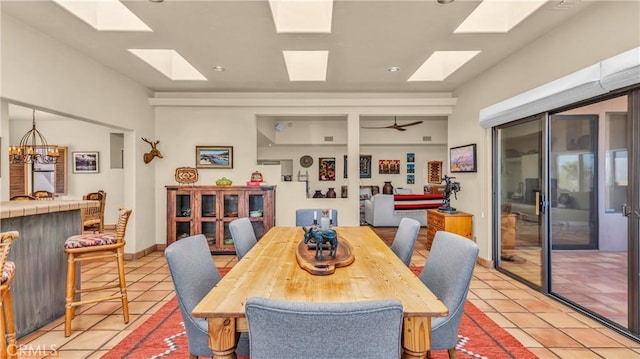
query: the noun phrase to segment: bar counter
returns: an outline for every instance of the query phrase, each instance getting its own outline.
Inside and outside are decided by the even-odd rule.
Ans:
[[[64,252],[64,242],[69,236],[81,233],[81,208],[97,207],[101,204],[97,201],[73,200],[32,200],[28,201],[0,201],[0,231],[19,231],[19,238],[13,242],[9,257],[16,265],[16,275],[12,285],[12,294],[16,332],[18,338],[30,333],[64,315],[66,278],[66,256]]]

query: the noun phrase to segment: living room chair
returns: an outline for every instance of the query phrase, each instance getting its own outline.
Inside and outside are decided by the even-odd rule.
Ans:
[[[83,200],[93,200],[101,202],[99,207],[84,208],[81,210],[81,214],[83,227],[83,231],[90,231],[100,233],[104,233],[104,215],[106,199],[106,192],[100,190],[97,192],[92,192],[87,194],[83,196]]]
[[[401,354],[401,340],[403,317],[403,306],[397,299],[339,303],[303,302],[293,302],[264,298],[252,297],[247,299],[245,309],[249,330],[251,359],[296,359],[300,358],[311,359],[322,358],[343,359],[399,358]]]
[[[238,260],[241,260],[257,242],[257,239],[250,220],[246,218],[239,218],[229,223],[229,229],[234,242],[235,249]]]
[[[296,209],[296,226],[303,226],[307,227],[313,225],[314,212],[316,214],[317,222],[320,225],[320,219],[322,215],[322,209]],[[333,209],[329,209],[333,227],[334,226],[338,226],[338,214],[337,210]]]
[[[125,276],[124,261],[123,256],[124,252],[126,227],[132,210],[127,208],[120,208],[115,233],[95,233],[75,235],[66,239],[64,246],[64,252],[68,255],[67,264],[66,301],[65,314],[65,337],[72,334],[71,323],[75,315],[75,307],[96,302],[120,299],[122,303],[123,314],[125,323],[129,323],[129,315]],[[104,258],[116,259],[119,279],[118,283],[110,285],[88,288],[78,289],[76,281],[76,262]],[[107,289],[119,288],[119,293],[103,297],[84,300],[76,300],[76,295],[82,293],[109,290]]]
[[[194,308],[215,285],[222,279],[210,254],[210,250],[205,236],[201,234],[180,239],[168,246],[165,251],[165,256],[171,277],[174,285],[188,340],[188,350],[192,359],[200,356],[212,358],[213,354],[208,345],[208,326],[206,318],[195,318],[190,314]],[[235,353],[240,356],[248,356],[249,350],[249,342],[247,333],[242,333]]]
[[[394,240],[390,248],[408,267],[410,264],[411,256],[412,256],[416,241],[420,228],[420,224],[417,220],[409,218],[402,218],[395,235]]]
[[[17,345],[14,321],[13,312],[11,290],[11,285],[15,275],[15,263],[7,260],[11,247],[13,241],[19,237],[18,231],[0,232],[0,266],[1,270],[0,281],[0,304],[2,308],[0,312],[0,358],[17,358]]]
[[[456,358],[456,346],[458,338],[458,331],[466,300],[471,279],[479,250],[477,244],[462,236],[449,232],[437,231],[431,249],[425,265],[419,277],[424,284],[449,308],[449,315],[445,317],[436,317],[431,320],[432,333],[431,350],[448,350],[449,358]],[[426,356],[430,358],[431,352]]]

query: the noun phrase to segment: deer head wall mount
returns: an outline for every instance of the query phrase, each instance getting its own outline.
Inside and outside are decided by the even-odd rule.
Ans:
[[[142,140],[150,144],[151,146],[151,151],[143,155],[143,159],[145,163],[150,163],[153,159],[155,157],[163,158],[162,154],[160,152],[156,147],[160,140],[152,142],[146,139],[147,138],[142,138]]]

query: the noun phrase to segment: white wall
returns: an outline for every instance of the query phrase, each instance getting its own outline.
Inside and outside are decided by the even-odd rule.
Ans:
[[[125,133],[125,158],[122,188],[124,205],[133,209],[127,232],[126,252],[131,253],[147,248],[155,243],[155,219],[149,207],[155,203],[155,192],[153,187],[154,163],[145,166],[141,155],[148,150],[148,145],[141,141],[140,137],[154,137],[153,113],[148,103],[148,90],[90,58],[44,35],[3,13],[1,20],[1,84],[3,101],[40,109],[78,119],[117,128]],[[66,138],[55,135],[56,142],[71,144],[81,137],[91,138],[93,134],[75,131],[83,127],[74,123],[61,129],[66,132]],[[6,144],[20,141],[5,136],[5,132],[9,132],[9,118],[2,117],[3,155],[6,159]],[[8,200],[8,182],[3,177],[2,200]],[[8,173],[7,161],[2,161],[2,174]]]
[[[593,5],[576,17],[523,48],[474,80],[458,88],[455,92],[458,102],[450,119],[449,126],[449,146],[456,146],[471,143],[478,143],[478,172],[461,174],[457,176],[464,189],[458,195],[459,200],[454,205],[457,209],[474,214],[474,234],[480,247],[480,257],[492,258],[491,179],[491,129],[481,129],[478,124],[480,109],[551,81],[640,45],[640,2],[631,1],[607,2],[603,1]]]

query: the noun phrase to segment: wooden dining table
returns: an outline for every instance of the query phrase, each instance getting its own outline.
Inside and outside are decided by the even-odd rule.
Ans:
[[[331,275],[315,275],[301,268],[296,259],[296,250],[304,234],[302,227],[272,227],[257,243],[199,303],[192,312],[194,317],[208,318],[209,345],[216,358],[235,359],[234,352],[240,333],[249,331],[245,311],[245,303],[250,296],[301,302],[350,302],[385,299],[396,299],[402,302],[404,312],[402,340],[403,351],[402,358],[409,359],[425,358],[431,343],[431,317],[448,316],[448,309],[390,249],[369,227],[335,227],[340,242],[348,241],[355,259],[349,266],[338,268]]]

